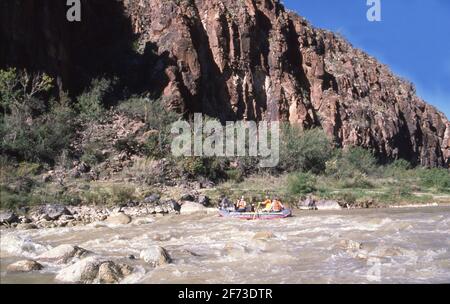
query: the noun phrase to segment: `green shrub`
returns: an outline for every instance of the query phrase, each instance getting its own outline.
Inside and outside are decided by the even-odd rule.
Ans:
[[[112,187],[112,191],[111,202],[114,203],[126,203],[126,202],[134,200],[136,197],[135,192],[136,194],[136,190],[134,187],[130,186],[123,186],[115,185]]]
[[[132,154],[134,154],[140,150],[141,146],[134,137],[130,135],[125,138],[117,140],[114,145],[114,148],[119,152],[124,152]]]
[[[78,97],[77,100],[76,108],[81,118],[85,120],[97,120],[103,116],[104,112],[104,107],[105,99],[112,91],[112,86],[113,82],[111,80],[103,79],[94,79],[91,84],[90,88]]]
[[[331,142],[328,139],[324,131],[320,129],[315,129],[303,131],[299,127],[288,125],[283,125],[280,146],[280,166],[282,170],[291,172],[294,171],[301,171],[306,172],[310,171],[314,173],[321,173],[325,170],[327,161],[331,158],[333,149]]]
[[[1,152],[15,158],[19,161],[28,161],[37,162],[41,161],[53,164],[56,158],[62,151],[70,148],[70,144],[72,139],[75,134],[75,126],[72,109],[67,105],[56,103],[52,103],[49,112],[39,116],[32,120],[17,116],[15,114],[7,115],[3,118],[0,124],[0,133],[3,139],[1,142]]]
[[[145,113],[144,117],[147,127],[147,129],[152,131],[149,136],[146,143],[144,145],[143,150],[146,155],[159,159],[159,158],[163,158],[170,154],[171,142],[172,137],[171,132],[172,123],[178,119],[178,115],[165,107],[163,100],[157,100],[155,101],[148,101],[145,103]]]
[[[340,179],[343,178],[352,178],[361,177],[361,175],[370,175],[374,173],[377,167],[376,164],[376,159],[373,154],[369,151],[360,147],[352,147],[347,149],[337,151],[335,157],[331,160],[327,162],[326,167],[326,174],[333,176]]]
[[[390,164],[390,167],[400,170],[404,170],[404,171],[412,169],[412,167],[411,163],[406,160],[402,159],[398,159],[400,160],[395,160],[394,162]]]
[[[29,194],[25,193],[18,193],[14,192],[7,188],[3,186],[0,186],[1,199],[0,200],[0,209],[17,209],[24,206],[28,204],[30,200],[30,198]]]
[[[69,105],[63,99],[60,103],[52,102],[44,102],[40,97],[47,97],[53,86],[53,79],[44,73],[29,73],[24,70],[17,70],[13,68],[0,71],[0,91],[2,114],[0,121],[0,133],[2,140],[0,146],[1,153],[20,161],[41,161],[53,163],[55,158],[63,149],[68,148],[71,138],[74,133],[73,122],[73,112]]]
[[[381,177],[393,177],[397,179],[403,179],[411,175],[412,165],[408,161],[401,159],[399,159],[385,166],[382,166],[378,167],[378,176]]]
[[[147,122],[148,118],[151,104],[152,101],[147,98],[135,97],[131,97],[130,99],[119,102],[119,104],[117,107],[117,111],[127,116],[135,118],[139,118]]]
[[[360,175],[352,178],[345,178],[341,183],[341,187],[345,189],[359,188],[360,189],[370,189],[374,188],[374,186],[364,175]]]
[[[227,159],[223,158],[196,157],[195,157],[181,157],[176,160],[181,170],[182,174],[187,175],[187,177],[191,179],[195,179],[199,177],[204,177],[209,179],[213,181],[218,181],[227,179],[227,175],[226,171],[229,165]]]
[[[105,156],[101,153],[101,143],[93,142],[89,142],[84,148],[83,155],[82,155],[80,160],[90,166],[94,166],[104,161],[105,160]]]
[[[357,197],[354,193],[348,192],[343,192],[341,193],[336,193],[331,196],[334,198],[334,199],[342,201],[349,204],[353,204],[357,202],[358,198]]]
[[[446,169],[432,168],[434,169],[422,169],[419,171],[419,175],[421,183],[424,187],[434,188],[438,190],[446,193],[450,193],[450,172]]]
[[[2,111],[6,116],[6,112],[27,115],[37,106],[42,108],[43,102],[38,98],[47,93],[53,88],[54,80],[46,74],[41,72],[31,73],[25,70],[18,70],[15,68],[10,68],[6,70],[0,70],[0,105],[4,111]]]
[[[296,173],[289,176],[288,179],[288,189],[289,193],[299,195],[305,195],[313,192],[316,190],[315,186],[316,182],[316,178],[310,173],[305,173],[299,172],[301,173]]]
[[[244,177],[241,171],[242,170],[236,169],[230,169],[225,171],[227,178],[227,179],[231,180],[236,183],[239,183],[243,181],[244,179]]]
[[[40,169],[41,169],[41,165],[37,163],[20,162],[16,172],[18,177],[34,176],[39,173]]]
[[[183,172],[185,174],[190,178],[194,178],[199,175],[205,175],[206,171],[206,169],[204,165],[203,160],[201,157],[186,157],[180,159],[179,164],[180,165]]]

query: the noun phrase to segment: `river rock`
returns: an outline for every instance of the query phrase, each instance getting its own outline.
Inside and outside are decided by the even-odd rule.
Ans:
[[[131,217],[125,214],[126,213],[118,212],[120,213],[113,214],[109,216],[106,220],[107,223],[118,225],[123,225],[128,224],[132,221]]]
[[[318,210],[341,210],[342,208],[339,204],[338,202],[329,200],[320,200],[316,202],[315,201],[315,206],[317,209]]]
[[[204,195],[200,195],[198,199],[198,203],[206,207],[210,205],[210,199],[209,197]]]
[[[133,221],[133,224],[138,225],[144,225],[149,224],[154,222],[156,220],[152,217],[146,217],[142,218],[138,218]]]
[[[246,254],[249,250],[244,246],[240,244],[232,242],[228,242],[224,247],[225,254],[231,256],[236,257],[240,257]]]
[[[175,200],[171,199],[171,200],[166,201],[167,206],[169,207],[174,211],[179,213],[181,209],[181,205]]]
[[[17,223],[19,220],[18,216],[13,212],[7,211],[3,212],[0,212],[0,224],[8,224]]]
[[[341,248],[345,249],[346,250],[358,250],[362,249],[362,244],[359,242],[351,240],[341,240],[339,244]]]
[[[381,258],[390,257],[403,256],[407,251],[401,248],[397,247],[390,247],[384,246],[381,246],[377,247],[372,251],[370,253],[371,256],[379,257]]]
[[[42,180],[44,183],[51,182],[53,178],[53,173],[49,172],[47,173],[46,173],[42,176]]]
[[[123,277],[123,275],[119,266],[114,263],[110,261],[108,261],[103,263],[99,266],[98,275],[98,279],[100,283],[112,284],[115,283],[119,282]]]
[[[233,210],[234,212],[235,208],[234,203],[226,197],[222,198],[219,204],[220,209],[225,210]]]
[[[180,199],[182,201],[194,202],[195,201],[195,197],[191,194],[183,194]]]
[[[59,217],[59,220],[62,221],[69,221],[74,219],[74,216],[72,215],[63,215]]]
[[[33,260],[24,260],[13,263],[7,266],[7,272],[11,273],[14,272],[25,272],[38,271],[44,268],[43,267],[40,263],[39,263]]]
[[[200,212],[206,212],[206,207],[198,203],[192,202],[183,202],[183,204],[181,206],[180,213],[183,214],[190,214]]]
[[[155,267],[156,266],[165,265],[163,264],[168,264],[171,262],[171,258],[167,252],[164,248],[159,246],[154,245],[146,249],[141,251],[140,254],[140,259],[141,259]]]
[[[257,232],[253,237],[254,240],[261,239],[268,239],[275,238],[275,236],[272,232],[268,231],[260,231],[262,232]]]
[[[314,199],[313,199],[310,197],[309,196],[306,200],[302,201],[299,202],[299,206],[298,207],[303,210],[317,210],[317,208]]]
[[[17,225],[16,229],[25,230],[30,230],[39,228],[34,224],[30,223],[21,223]]]
[[[63,244],[52,249],[42,254],[38,257],[39,260],[50,261],[54,261],[58,263],[67,263],[70,259],[75,258],[80,258],[84,257],[90,253],[90,252],[80,247],[67,244]]]
[[[158,194],[152,194],[148,196],[144,199],[144,203],[155,203],[159,201],[160,197]]]
[[[62,282],[73,283],[92,283],[96,278],[98,274],[100,265],[103,263],[98,257],[92,257],[88,257],[77,262],[67,267],[60,270],[55,279]]]
[[[39,208],[38,213],[44,215],[46,220],[56,220],[63,215],[72,215],[70,211],[63,205],[57,204],[49,204]]]
[[[20,216],[19,218],[19,222],[23,224],[27,224],[32,222],[33,221],[29,218],[25,216]]]
[[[37,221],[36,224],[37,224],[39,228],[51,228],[55,226],[53,222],[49,220],[42,219],[42,220]]]

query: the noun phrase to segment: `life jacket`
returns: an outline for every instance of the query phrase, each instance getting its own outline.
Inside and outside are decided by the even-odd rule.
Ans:
[[[271,200],[267,199],[267,200],[263,202],[263,203],[265,207],[265,211],[266,210],[270,211],[272,207],[272,204]]]
[[[274,200],[272,204],[272,207],[273,211],[278,212],[283,210],[284,208],[284,207],[280,201],[276,200]]]

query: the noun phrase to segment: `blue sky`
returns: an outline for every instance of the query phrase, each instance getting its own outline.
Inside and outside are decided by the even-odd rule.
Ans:
[[[348,39],[353,45],[365,51],[390,67],[394,73],[412,81],[416,86],[418,95],[431,104],[435,106],[450,118],[450,0],[381,0],[381,22],[369,22],[365,16],[369,8],[366,4],[367,0],[284,0],[285,7],[297,12],[302,16],[308,19],[314,26],[338,32]]]

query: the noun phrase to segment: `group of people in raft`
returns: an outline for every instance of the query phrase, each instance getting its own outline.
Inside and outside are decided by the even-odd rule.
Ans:
[[[281,202],[278,198],[274,198],[272,201],[268,196],[265,197],[265,201],[258,204],[258,206],[255,210],[255,204],[248,204],[245,200],[243,195],[236,203],[235,206],[235,211],[238,212],[257,212],[255,211],[262,212],[280,212],[284,210],[285,208]]]

